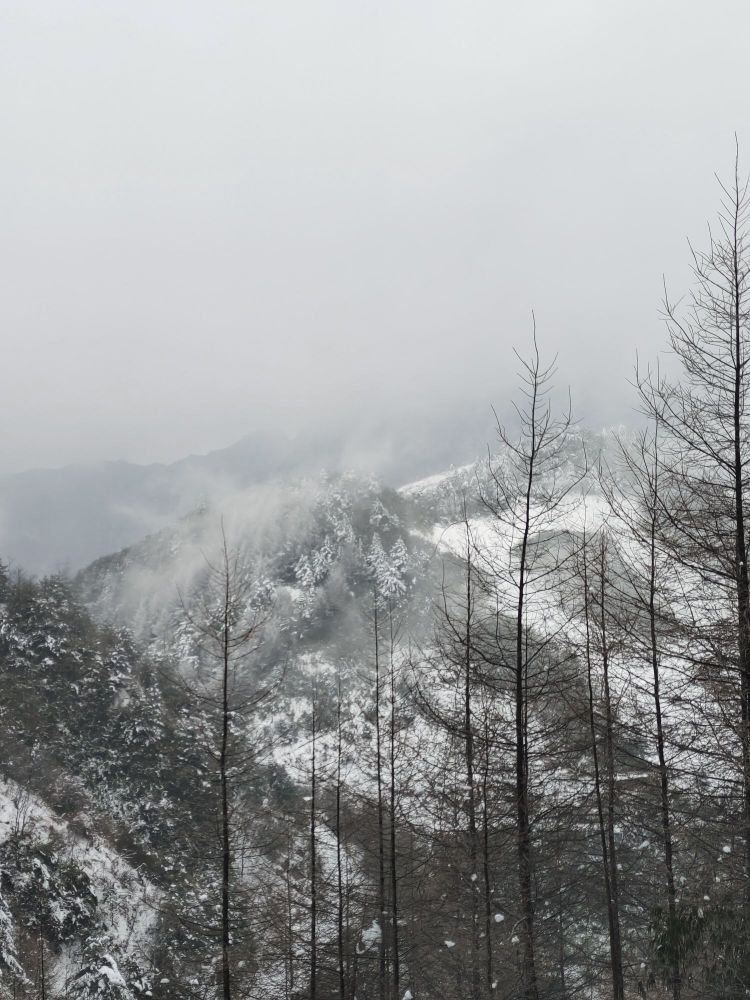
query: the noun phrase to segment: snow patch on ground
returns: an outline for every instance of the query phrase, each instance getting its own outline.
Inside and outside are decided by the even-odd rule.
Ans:
[[[430,493],[443,484],[458,475],[465,474],[474,468],[474,462],[466,465],[449,469],[444,471],[404,485],[399,488],[398,492],[406,496],[415,497],[420,497],[426,493]]]

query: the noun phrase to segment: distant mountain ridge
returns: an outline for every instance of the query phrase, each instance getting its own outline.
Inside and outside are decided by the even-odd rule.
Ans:
[[[103,554],[134,543],[145,534],[160,529],[228,486],[235,487],[263,480],[292,466],[297,457],[287,441],[265,435],[245,437],[233,446],[204,455],[194,455],[170,464],[141,465],[120,461],[35,470],[0,478],[0,549],[4,557],[33,573],[75,570]]]
[[[120,461],[33,470],[0,477],[0,553],[5,561],[35,575],[63,571],[75,572],[102,555],[123,549],[167,526],[204,503],[219,505],[222,497],[254,485],[327,471],[368,470],[393,487],[481,452],[486,435],[463,427],[442,434],[418,423],[388,429],[370,429],[356,438],[351,433],[287,435],[281,432],[258,432],[245,436],[234,444],[202,455],[191,455],[175,462],[143,465]],[[477,442],[472,453],[469,441]]]

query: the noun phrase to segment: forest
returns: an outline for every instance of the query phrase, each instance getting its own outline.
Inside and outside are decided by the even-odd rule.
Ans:
[[[0,988],[5,998],[244,1000],[530,1000],[614,997],[741,998],[750,991],[750,478],[750,255],[747,187],[736,168],[704,249],[692,249],[693,286],[682,300],[665,295],[666,354],[633,372],[634,428],[595,434],[577,425],[536,338],[517,358],[521,374],[513,413],[482,460],[396,491],[354,476],[326,474],[317,482],[291,483],[263,505],[242,495],[232,511],[198,510],[175,527],[68,577],[32,578],[9,566],[0,574],[0,718],[3,730],[0,866]]]

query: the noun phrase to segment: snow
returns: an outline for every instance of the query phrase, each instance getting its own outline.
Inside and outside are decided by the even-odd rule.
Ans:
[[[470,472],[474,467],[473,463],[455,468],[452,468],[404,485],[399,488],[399,492],[405,496],[418,497],[433,491],[438,487],[460,474]]]
[[[38,842],[61,841],[67,858],[82,868],[91,879],[91,888],[98,901],[98,912],[105,921],[113,938],[127,954],[135,955],[143,950],[155,927],[158,890],[99,836],[82,836],[74,831],[41,800],[10,780],[0,778],[0,843],[22,830]],[[61,985],[75,966],[76,957],[63,947],[53,972],[55,980]],[[113,965],[106,974],[121,975],[112,959]]]
[[[114,959],[108,955],[103,956],[108,964],[101,966],[98,971],[99,975],[107,979],[111,984],[121,986],[127,986],[123,978]]]
[[[357,946],[357,950],[358,954],[362,954],[380,942],[381,936],[381,931],[380,926],[377,920],[373,920],[370,926],[364,929],[361,934],[361,939]]]

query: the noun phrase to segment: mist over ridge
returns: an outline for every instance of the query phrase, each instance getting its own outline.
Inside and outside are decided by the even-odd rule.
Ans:
[[[11,564],[33,573],[76,571],[96,558],[121,549],[166,526],[206,502],[220,510],[225,499],[246,488],[275,480],[283,482],[321,473],[354,472],[364,476],[374,476],[392,487],[478,458],[493,438],[493,413],[487,408],[482,416],[476,411],[460,422],[458,415],[445,425],[422,423],[414,419],[371,427],[349,428],[323,435],[314,431],[293,436],[279,431],[261,431],[247,435],[227,447],[173,462],[144,465],[118,461],[36,470],[0,477],[0,551]]]

